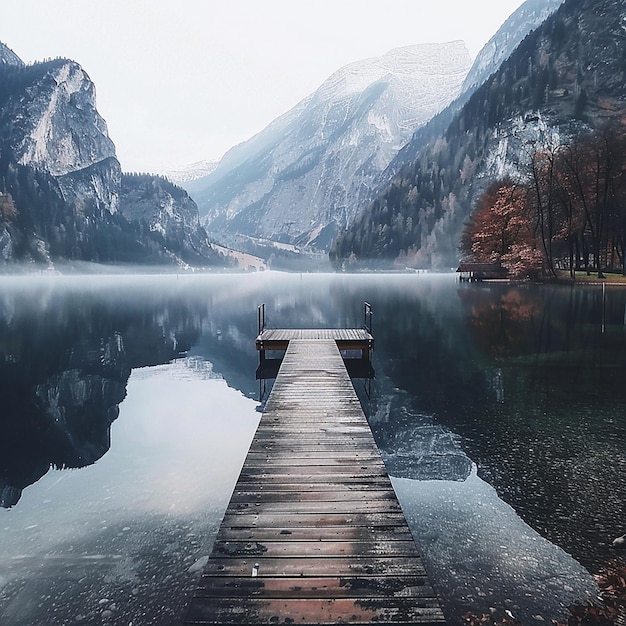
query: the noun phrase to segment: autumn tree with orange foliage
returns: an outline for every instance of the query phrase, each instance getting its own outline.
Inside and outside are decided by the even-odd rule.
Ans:
[[[525,186],[514,183],[510,178],[493,184],[480,197],[475,210],[465,228],[461,240],[461,250],[475,262],[494,263],[501,263],[513,277],[536,277],[542,269],[542,254],[537,248],[537,243],[533,230],[533,225],[528,213],[528,190]]]
[[[607,268],[614,271],[619,267],[626,276],[626,128],[612,124],[552,148],[543,147],[535,151],[530,160],[526,182],[515,182],[509,179],[494,183],[482,194],[462,235],[460,248],[469,260],[477,262],[500,262],[513,277],[536,276],[542,271],[556,276],[556,269],[569,269],[571,276],[575,277],[575,270],[584,268],[589,274],[593,268],[601,278]]]

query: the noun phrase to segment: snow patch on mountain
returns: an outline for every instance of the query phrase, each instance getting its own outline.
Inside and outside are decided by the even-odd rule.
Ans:
[[[383,78],[393,77],[407,90],[405,95],[408,101],[418,102],[424,100],[424,88],[429,86],[427,82],[414,80],[418,77],[432,77],[435,85],[439,78],[448,81],[450,72],[458,72],[459,65],[465,63],[467,55],[463,41],[438,44],[423,44],[395,49],[380,57],[376,57],[353,63],[339,70],[323,83],[314,96],[321,100],[339,100],[343,97],[349,97],[363,92],[372,84]]]
[[[208,227],[214,235],[239,235],[325,249],[333,233],[350,223],[376,185],[383,170],[416,130],[449,104],[458,94],[471,63],[470,55],[462,41],[440,44],[424,44],[392,50],[384,56],[353,63],[332,74],[316,91],[251,139],[228,152],[209,176],[194,183],[193,193]]]
[[[217,161],[202,160],[188,165],[178,169],[164,170],[156,173],[165,177],[172,182],[178,184],[191,182],[202,178],[209,175],[217,167],[218,163]]]
[[[510,16],[496,33],[481,50],[477,56],[471,69],[464,82],[462,91],[473,91],[498,69],[527,35],[543,23],[549,16],[557,10],[564,0],[528,0]]]

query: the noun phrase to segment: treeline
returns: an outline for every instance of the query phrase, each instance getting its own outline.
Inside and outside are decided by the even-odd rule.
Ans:
[[[47,264],[49,260],[73,260],[109,263],[163,263],[162,246],[151,233],[146,236],[140,223],[127,220],[121,213],[107,214],[99,219],[87,204],[82,208],[88,215],[87,219],[65,198],[57,180],[45,172],[17,163],[9,150],[0,148],[0,240],[8,233],[11,241],[11,257],[0,259],[0,268],[6,263],[21,262],[31,262]]]
[[[162,175],[139,172],[124,172],[122,175],[122,188],[124,192],[126,189],[135,188],[138,186],[142,186],[155,189],[160,188],[177,198],[183,197],[187,197],[188,193],[179,185],[170,181],[167,177]]]
[[[601,278],[606,271],[626,273],[626,128],[614,123],[551,148],[543,148],[532,153],[527,179],[522,183],[507,179],[493,183],[481,196],[462,234],[460,247],[467,259],[479,262],[500,262],[514,276],[556,275],[557,270],[568,270],[573,278],[577,270],[593,271]]]

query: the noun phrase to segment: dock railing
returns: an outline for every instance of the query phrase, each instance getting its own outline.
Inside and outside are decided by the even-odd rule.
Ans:
[[[373,321],[372,305],[368,302],[363,302],[363,325],[359,328],[301,329],[280,329],[267,327],[266,307],[264,303],[257,306],[257,317],[258,333],[256,341],[256,347],[259,354],[259,365],[255,376],[259,381],[259,399],[262,403],[267,388],[265,384],[265,379],[275,379],[278,373],[285,352],[291,339],[332,339],[336,341],[349,375],[354,379],[364,379],[366,383],[365,390],[369,399],[371,392],[371,381],[375,376],[372,361],[372,355],[374,340],[372,331]],[[360,354],[357,358],[354,353]]]
[[[364,303],[364,317],[363,328],[373,336],[372,324],[373,318],[373,314],[372,305],[366,301]]]

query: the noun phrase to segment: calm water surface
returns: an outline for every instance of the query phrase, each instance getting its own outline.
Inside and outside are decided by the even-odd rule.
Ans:
[[[366,412],[428,570],[453,624],[464,612],[506,608],[526,624],[566,615],[566,607],[596,592],[591,574],[616,555],[612,539],[626,532],[623,503],[626,492],[626,292],[618,289],[459,284],[453,275],[289,275],[270,272],[250,275],[181,275],[0,278],[0,623],[9,626],[39,624],[175,624],[183,618],[187,600],[206,559],[259,419],[255,348],[257,304],[266,303],[269,326],[336,327],[361,325],[363,300],[373,304],[376,378],[371,401],[364,400]]]

